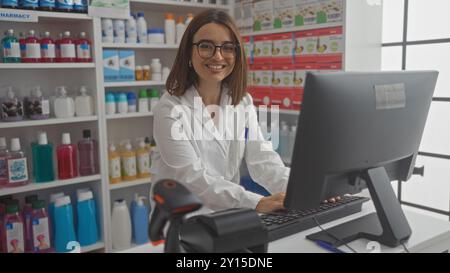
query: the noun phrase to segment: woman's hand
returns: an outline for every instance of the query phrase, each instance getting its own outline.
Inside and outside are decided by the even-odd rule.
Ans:
[[[284,193],[279,193],[271,196],[265,197],[262,198],[257,205],[255,210],[259,213],[268,213],[284,209],[284,205],[285,193],[283,192]]]

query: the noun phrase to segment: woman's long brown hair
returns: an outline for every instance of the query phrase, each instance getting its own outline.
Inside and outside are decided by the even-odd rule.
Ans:
[[[238,105],[246,93],[247,83],[247,66],[245,53],[242,45],[242,41],[238,30],[232,18],[226,12],[212,9],[203,12],[194,17],[188,26],[182,39],[180,45],[177,55],[170,74],[166,83],[166,89],[171,95],[180,96],[184,95],[187,89],[194,85],[198,85],[198,76],[193,68],[188,65],[191,60],[194,36],[201,27],[209,23],[216,23],[224,26],[229,30],[232,35],[233,42],[237,43],[237,50],[234,69],[230,75],[222,81],[222,87],[227,87],[234,106]]]

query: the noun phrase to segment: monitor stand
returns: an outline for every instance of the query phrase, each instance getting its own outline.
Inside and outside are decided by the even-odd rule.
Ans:
[[[324,231],[309,235],[305,238],[315,241],[319,240],[333,245],[337,247],[360,238],[364,238],[373,241],[377,241],[381,244],[391,247],[396,247],[408,239],[411,235],[412,231],[406,218],[399,202],[392,188],[391,183],[384,167],[366,170],[363,175],[375,206],[376,212],[328,229]]]

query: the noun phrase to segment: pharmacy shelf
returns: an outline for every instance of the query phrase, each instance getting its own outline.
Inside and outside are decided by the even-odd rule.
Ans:
[[[104,87],[108,88],[109,87],[136,87],[155,86],[164,86],[166,83],[163,81],[132,81],[130,82],[106,82],[104,83]]]
[[[109,187],[110,190],[115,190],[132,187],[149,184],[152,182],[151,178],[147,178],[143,179],[139,179],[134,181],[127,182],[129,181],[123,181],[119,183],[115,184],[110,184]]]
[[[317,24],[304,26],[288,28],[277,29],[261,31],[257,31],[244,33],[241,33],[241,36],[245,37],[250,36],[266,35],[275,34],[303,31],[321,29],[326,28],[339,27],[343,26],[343,22],[332,22],[334,23]]]
[[[67,69],[88,68],[95,68],[95,64],[93,63],[0,63],[0,69]]]
[[[98,250],[105,248],[105,243],[103,242],[98,242],[94,244],[86,247],[82,247],[81,249],[81,253],[86,253]]]
[[[159,44],[155,43],[137,44],[131,43],[133,44],[123,43],[103,43],[102,46],[103,48],[107,48],[107,49],[111,48],[116,49],[160,49],[175,50],[179,48],[179,45],[175,44],[171,45],[172,44]]]
[[[37,16],[38,18],[38,22],[56,22],[61,21],[66,22],[72,20],[92,20],[92,17],[91,17],[86,14],[75,13],[57,12],[35,11],[28,10],[14,9],[0,8],[0,13],[7,14],[7,13],[11,13],[15,15],[23,15],[32,14]],[[18,17],[20,16],[15,16]]]
[[[61,180],[56,180],[52,182],[44,183],[31,183],[27,185],[19,187],[13,188],[4,188],[0,189],[0,196],[9,195],[34,191],[38,191],[48,189],[60,187],[64,187],[70,185],[74,185],[79,184],[96,181],[101,181],[101,175],[94,175],[90,176],[77,177],[73,179]]]
[[[132,9],[150,9],[153,11],[167,12],[168,11],[175,13],[184,13],[197,11],[201,11],[209,9],[218,9],[227,11],[230,10],[230,6],[221,4],[198,3],[192,2],[171,1],[163,0],[130,0],[130,5]],[[216,0],[216,2],[220,2],[220,0]],[[204,0],[205,3],[209,0]]]
[[[110,120],[119,119],[135,118],[142,117],[149,117],[153,116],[153,114],[152,112],[148,112],[142,113],[137,112],[135,113],[115,114],[111,115],[106,115],[106,119]]]
[[[15,128],[23,127],[42,126],[60,124],[78,123],[95,121],[99,120],[97,116],[88,116],[90,117],[85,117],[61,118],[53,118],[45,120],[30,120],[14,122],[0,122],[0,129]]]

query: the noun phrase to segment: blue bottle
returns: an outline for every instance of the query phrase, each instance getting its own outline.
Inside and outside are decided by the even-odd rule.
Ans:
[[[75,233],[74,225],[73,220],[73,211],[71,203],[71,200],[69,196],[64,196],[64,197],[57,199],[55,205],[55,220],[54,218],[55,225],[55,248],[56,252],[68,252],[72,249],[68,249],[69,243],[77,241]]]
[[[17,0],[2,0],[1,3],[3,8],[18,8],[19,6],[19,1]]]
[[[128,108],[128,112],[136,112],[137,110],[137,100],[136,96],[134,92],[128,92],[127,94]]]
[[[56,4],[55,0],[39,0],[39,9],[45,11],[52,11],[56,9]]]
[[[148,236],[149,213],[149,211],[145,205],[143,201],[146,197],[139,197],[135,205],[132,209],[132,228],[134,236],[134,242],[137,244],[144,244],[149,241]]]
[[[39,8],[39,0],[21,0],[20,3],[21,3],[20,6],[24,9],[26,9],[35,10]]]
[[[94,200],[92,191],[85,191],[78,194],[77,211],[77,229],[78,239],[81,246],[86,246],[94,244],[98,241],[98,227],[96,217],[96,208]]]
[[[73,0],[73,11],[79,13],[87,13],[87,0]]]
[[[64,192],[58,192],[60,193],[55,193],[50,195],[50,200],[48,209],[50,221],[51,240],[52,245],[54,245],[55,231],[55,220],[54,222],[55,216],[55,206],[56,200],[60,198],[65,196]]]
[[[33,143],[32,146],[33,170],[34,179],[36,183],[46,182],[50,182],[55,180],[55,176],[53,160],[53,144],[49,143],[47,138],[47,134],[44,132],[40,132],[38,138],[38,143]]]

